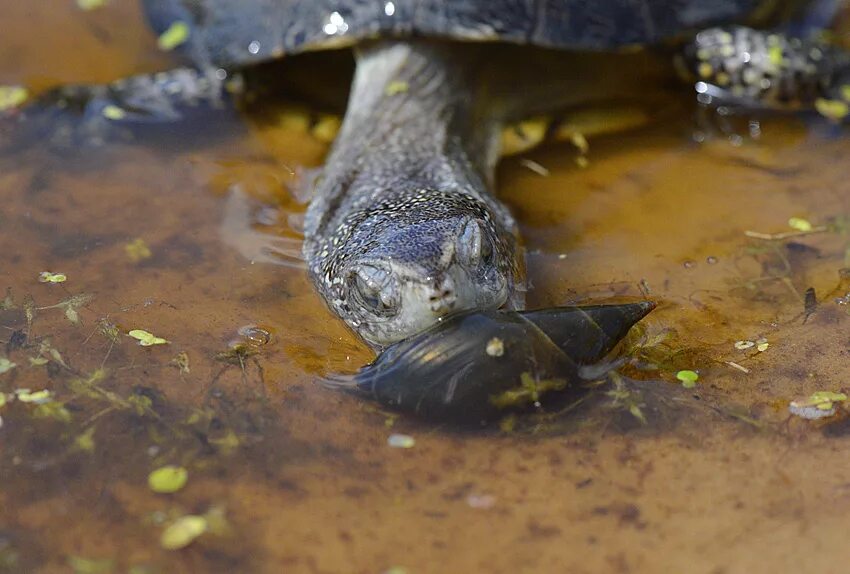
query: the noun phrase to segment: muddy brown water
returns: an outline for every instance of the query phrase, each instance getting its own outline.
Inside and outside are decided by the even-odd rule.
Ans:
[[[499,191],[520,217],[528,249],[533,305],[650,297],[661,304],[645,323],[648,338],[661,339],[659,367],[630,387],[645,426],[603,394],[589,407],[559,416],[522,418],[512,431],[460,432],[388,413],[315,384],[326,373],[351,371],[371,356],[322,305],[300,269],[249,261],[226,237],[228,191],[236,184],[265,207],[265,236],[296,237],[287,221],[300,210],[285,190],[293,167],[319,165],[327,146],[290,122],[273,127],[226,114],[214,124],[217,137],[196,136],[202,125],[185,126],[155,140],[72,154],[31,149],[2,159],[0,174],[0,288],[10,288],[15,304],[0,313],[1,354],[17,365],[0,377],[0,392],[49,389],[54,395],[45,405],[10,401],[0,409],[0,572],[408,572],[844,572],[850,554],[846,540],[850,499],[850,425],[839,415],[827,423],[788,418],[787,402],[818,390],[849,391],[847,306],[835,302],[850,290],[838,277],[848,258],[849,141],[823,122],[792,117],[763,119],[761,140],[736,147],[721,139],[696,145],[687,88],[670,96],[679,105],[639,130],[592,139],[588,167],[578,167],[574,147],[555,144],[502,162]],[[131,3],[114,2],[98,12],[82,13],[70,0],[32,3],[1,1],[0,84],[23,84],[37,90],[59,82],[101,81],[169,66]],[[159,535],[178,517],[190,514],[210,516],[210,530],[181,551],[162,549]],[[175,494],[156,494],[147,487],[148,472],[168,463],[188,468],[188,484]],[[273,335],[255,354],[221,356],[246,325],[258,325]],[[829,227],[825,232],[771,241],[746,237],[745,232],[786,233],[791,216]],[[147,329],[170,344],[143,348],[125,335],[131,329]],[[77,308],[79,325],[53,306],[83,292],[92,297]],[[697,388],[684,390],[674,378],[678,368],[699,370]],[[389,448],[392,432],[415,437],[413,449]],[[67,274],[64,284],[39,283],[42,270]],[[820,303],[806,320],[804,293],[812,287]],[[140,239],[151,253],[134,261],[127,246]],[[770,346],[738,350],[735,341],[762,339]],[[550,171],[547,177],[529,170],[520,160],[531,159]],[[113,338],[97,328],[108,323],[121,333]],[[181,352],[188,358],[188,369],[174,361]]]

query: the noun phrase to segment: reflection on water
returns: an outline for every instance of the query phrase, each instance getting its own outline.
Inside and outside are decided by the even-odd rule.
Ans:
[[[546,413],[476,433],[426,425],[314,384],[322,375],[355,371],[370,355],[324,308],[300,269],[248,259],[221,236],[230,189],[237,184],[251,199],[241,231],[279,239],[287,251],[298,238],[299,204],[286,189],[299,167],[318,165],[327,144],[291,124],[253,126],[232,114],[155,135],[141,143],[59,154],[27,148],[0,159],[0,288],[10,290],[0,305],[0,388],[7,403],[0,408],[0,572],[384,572],[396,566],[406,572],[600,572],[828,570],[840,552],[848,509],[846,420],[825,424],[787,416],[788,401],[819,391],[847,391],[847,284],[838,271],[848,265],[847,139],[815,120],[766,118],[760,142],[692,144],[692,111],[684,104],[641,129],[593,139],[586,168],[577,166],[574,146],[555,145],[506,160],[500,170],[500,191],[519,216],[530,255],[531,305],[540,306],[649,296],[661,304],[630,344],[638,363],[592,400],[559,414]],[[117,1],[100,12],[80,14],[73,4],[1,1],[7,27],[0,51],[0,83],[43,87],[59,81],[103,80],[167,65],[142,27],[119,26],[137,10]],[[204,531],[182,551],[162,548],[161,533],[187,515],[201,517]],[[187,469],[186,485],[170,495],[152,492],[147,475],[165,464]],[[166,342],[144,346],[126,333],[140,329]],[[675,375],[687,369],[699,373],[695,388],[685,389]],[[392,433],[414,437],[401,449],[387,445]],[[814,233],[788,227],[792,216],[813,224]],[[65,282],[39,282],[43,271],[65,274]],[[203,124],[218,137],[191,137]]]

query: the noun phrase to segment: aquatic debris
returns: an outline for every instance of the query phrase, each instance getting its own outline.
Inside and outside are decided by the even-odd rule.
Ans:
[[[501,409],[513,406],[520,406],[524,404],[532,404],[535,406],[540,406],[540,399],[542,395],[550,391],[557,390],[563,390],[567,386],[567,381],[563,379],[538,380],[534,378],[530,372],[523,372],[520,376],[520,386],[516,388],[507,390],[499,394],[490,397],[490,402],[496,407]]]
[[[148,477],[148,486],[153,492],[166,494],[167,493],[174,493],[182,489],[188,481],[188,471],[183,467],[171,465],[166,465],[151,472]]]
[[[27,90],[20,86],[0,86],[0,112],[18,107],[24,103],[28,99],[29,95]]]
[[[171,360],[169,364],[178,368],[181,374],[190,374],[190,360],[187,352],[182,351]]]
[[[814,228],[812,224],[807,220],[803,218],[797,217],[792,217],[788,220],[788,224],[791,228],[801,232],[811,232]]]
[[[789,412],[794,415],[810,420],[818,419],[831,416],[836,413],[836,403],[842,403],[848,399],[847,394],[828,391],[816,391],[807,398],[794,400],[789,403]]]
[[[748,340],[739,340],[734,343],[735,349],[740,350],[746,350],[755,347],[755,342]]]
[[[76,0],[76,3],[79,8],[84,11],[91,11],[103,7],[107,4],[109,0]]]
[[[15,302],[13,297],[11,288],[7,287],[5,296],[1,302],[0,300],[0,310],[7,310],[16,308]]]
[[[158,337],[147,331],[139,329],[135,329],[128,332],[128,335],[133,338],[138,340],[141,346],[149,346],[167,344],[170,342],[163,338]]]
[[[816,311],[818,304],[817,296],[816,291],[814,287],[808,287],[805,292],[804,297],[804,315],[805,313],[804,324],[812,314]]]
[[[500,357],[504,355],[505,348],[503,340],[497,337],[492,337],[487,343],[485,350],[488,355],[494,357]]]
[[[106,105],[101,111],[101,114],[106,118],[110,120],[117,121],[124,119],[128,113],[120,107],[113,104]]]
[[[95,426],[91,426],[82,433],[75,437],[74,442],[74,447],[78,450],[90,453],[94,451],[95,447],[94,435],[96,428]]]
[[[67,280],[67,276],[62,273],[54,273],[47,271],[42,271],[39,275],[38,282],[45,283],[62,283]]]
[[[137,238],[123,246],[129,259],[134,263],[151,257],[152,253],[145,241],[141,238]]]
[[[247,344],[254,346],[264,346],[270,343],[272,337],[270,332],[260,327],[253,325],[246,325],[238,329],[237,332],[240,336],[244,337]]]
[[[729,366],[746,374],[747,374],[751,371],[750,370],[743,366],[735,362],[731,361],[725,361],[725,363]]]
[[[179,550],[189,545],[196,539],[207,531],[208,527],[208,521],[204,516],[192,515],[187,515],[181,517],[176,520],[163,531],[160,538],[160,544],[162,548],[169,550]]]
[[[519,160],[520,165],[539,175],[543,177],[547,177],[551,175],[551,172],[544,166],[537,162],[526,158],[524,158]]]
[[[756,349],[758,352],[762,352],[766,351],[769,347],[769,343],[765,338],[761,338],[756,341]]]
[[[387,442],[388,446],[395,448],[400,448],[407,449],[415,447],[415,439],[411,436],[403,434],[392,434],[388,437]]]
[[[108,574],[112,572],[115,565],[114,560],[109,558],[97,559],[86,558],[78,556],[68,556],[68,566],[73,570],[74,574]]]
[[[408,570],[406,568],[399,566],[393,566],[384,571],[382,574],[408,574]]]
[[[676,377],[681,383],[683,388],[690,389],[696,387],[696,383],[699,379],[699,375],[696,371],[690,370],[681,370],[676,373]]]
[[[187,41],[189,37],[189,26],[184,22],[180,21],[176,21],[159,36],[157,42],[158,47],[164,51],[171,51]]]
[[[385,90],[385,95],[390,96],[394,96],[399,94],[406,93],[409,89],[409,84],[404,81],[391,81],[387,86]]]
[[[31,391],[30,389],[25,388],[15,389],[14,394],[17,400],[24,403],[44,404],[52,401],[53,396],[50,390]]]
[[[485,494],[471,494],[466,497],[466,502],[469,507],[477,509],[488,509],[493,507],[496,502],[496,496]]]
[[[0,375],[10,371],[18,365],[5,357],[0,357]]]

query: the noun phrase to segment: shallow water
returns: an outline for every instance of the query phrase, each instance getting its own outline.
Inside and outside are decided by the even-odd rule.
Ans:
[[[371,356],[324,308],[300,269],[250,261],[235,247],[253,236],[227,225],[230,190],[236,185],[263,206],[264,235],[296,238],[298,206],[285,189],[297,167],[318,165],[327,146],[291,121],[278,126],[226,113],[131,145],[57,153],[30,148],[0,159],[0,289],[11,288],[15,308],[0,311],[0,338],[16,367],[0,375],[0,391],[51,389],[55,397],[46,407],[14,401],[0,408],[0,571],[16,572],[384,572],[396,566],[406,572],[711,572],[842,571],[850,496],[849,428],[841,415],[828,424],[788,417],[787,402],[818,390],[847,390],[848,307],[835,302],[850,290],[838,277],[848,258],[848,140],[815,118],[765,118],[761,140],[736,147],[721,139],[695,145],[688,90],[671,88],[671,106],[640,130],[592,139],[588,167],[579,168],[574,147],[557,144],[502,162],[499,191],[519,216],[528,250],[531,306],[649,297],[661,304],[645,323],[649,339],[668,338],[646,353],[661,366],[656,372],[633,371],[632,397],[647,420],[645,426],[606,395],[562,416],[525,418],[511,431],[460,432],[389,414],[315,384],[327,372],[350,372]],[[0,54],[0,84],[22,83],[37,89],[61,82],[98,81],[168,66],[130,3],[114,2],[102,10],[83,14],[70,2],[26,3],[0,0],[4,23]],[[211,513],[213,527],[184,550],[162,550],[159,535],[177,516]],[[147,484],[148,472],[165,464],[188,468],[189,483],[176,494],[153,494]],[[829,230],[777,241],[749,238],[744,232],[784,233],[795,215]],[[246,324],[270,331],[271,343],[224,356]],[[91,295],[74,325],[56,304],[82,293]],[[143,348],[123,333],[144,328],[170,343]],[[686,391],[674,379],[678,369],[699,370],[697,388]],[[414,436],[413,449],[389,448],[392,432]],[[767,340],[765,351],[735,349],[736,340]],[[819,307],[807,318],[803,294],[813,286]],[[67,274],[64,284],[39,283],[44,270]],[[522,165],[529,158],[550,171],[543,177]],[[105,321],[121,331],[115,339],[97,329]],[[138,238],[151,250],[139,258]],[[188,368],[173,359],[186,352]],[[35,309],[30,327],[24,308]]]

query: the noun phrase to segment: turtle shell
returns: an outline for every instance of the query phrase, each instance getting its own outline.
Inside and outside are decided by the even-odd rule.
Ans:
[[[228,68],[241,67],[300,52],[348,46],[367,39],[403,37],[431,37],[462,41],[496,41],[564,49],[605,50],[657,43],[706,26],[732,23],[764,21],[803,2],[798,0],[193,0],[143,0],[152,28],[160,35],[179,21],[189,27],[189,37],[180,50],[197,65]]]

